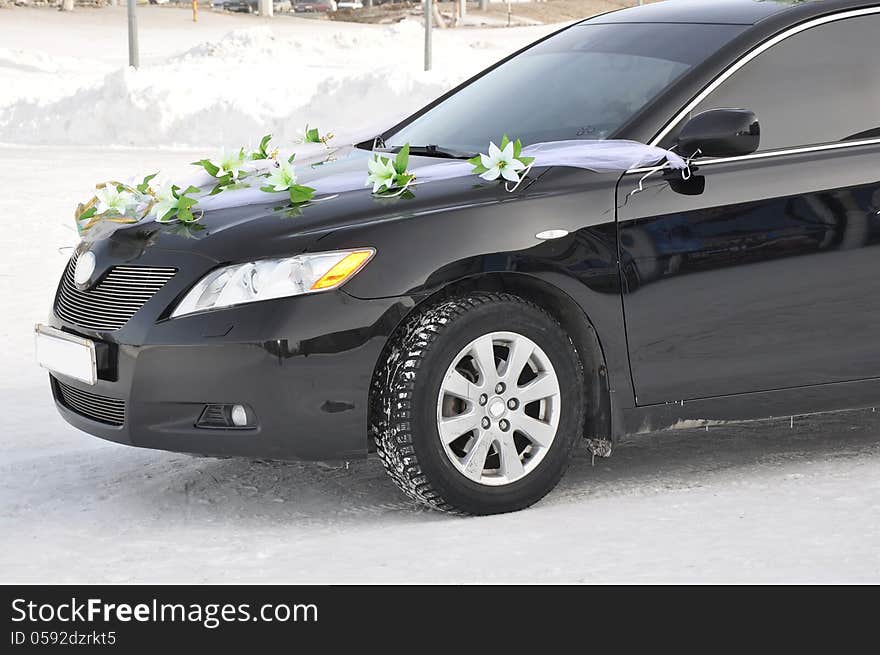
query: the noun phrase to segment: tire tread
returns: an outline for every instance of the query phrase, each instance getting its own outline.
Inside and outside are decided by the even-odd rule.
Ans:
[[[414,412],[413,399],[415,383],[426,354],[447,326],[476,308],[489,303],[514,303],[525,306],[544,315],[549,322],[561,328],[555,318],[537,305],[518,296],[502,292],[474,292],[467,295],[446,299],[419,312],[400,326],[390,340],[385,352],[386,362],[374,379],[371,400],[372,405],[370,430],[375,443],[377,453],[387,473],[398,487],[410,498],[435,510],[462,515],[470,513],[453,505],[432,485],[423,472],[413,445],[411,418]],[[572,355],[577,360],[580,378],[577,382],[582,384],[582,372],[574,346],[569,339]]]

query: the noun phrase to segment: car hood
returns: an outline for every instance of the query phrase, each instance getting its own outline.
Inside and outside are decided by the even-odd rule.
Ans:
[[[147,260],[155,261],[156,250],[183,251],[205,257],[219,263],[299,253],[320,248],[319,241],[330,232],[378,222],[396,221],[486,204],[493,204],[512,199],[499,181],[488,182],[473,174],[417,184],[405,196],[389,198],[375,197],[365,184],[367,173],[367,162],[373,154],[358,147],[332,153],[330,160],[297,165],[298,183],[306,185],[312,180],[331,175],[347,176],[356,182],[343,191],[300,208],[291,207],[287,202],[277,200],[231,208],[206,211],[197,223],[189,225],[146,222],[120,229],[108,238],[92,244],[92,248],[104,252],[117,262],[133,262],[151,253]],[[410,156],[409,168],[417,177],[420,169],[446,161],[438,158]]]

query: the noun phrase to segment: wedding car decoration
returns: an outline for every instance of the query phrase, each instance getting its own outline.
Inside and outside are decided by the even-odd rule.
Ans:
[[[326,133],[322,136],[317,128],[310,128],[308,124],[306,124],[305,129],[300,132],[301,137],[300,142],[305,143],[321,143],[328,147],[329,141],[334,138],[334,134],[331,132]]]
[[[380,198],[412,197],[410,190],[414,185],[471,175],[490,181],[503,181],[508,192],[514,193],[533,167],[572,167],[599,172],[622,172],[647,167],[643,181],[656,172],[668,169],[681,169],[683,176],[689,172],[689,163],[674,152],[632,141],[618,140],[595,141],[570,140],[524,145],[504,135],[499,145],[490,141],[487,151],[467,160],[447,160],[425,163],[414,171],[410,169],[410,146],[406,143],[393,157],[374,152],[367,162],[367,178],[357,171],[335,172],[330,167],[325,175],[311,175],[307,185],[300,183],[294,167],[295,154],[287,152],[282,157],[267,133],[252,152],[242,148],[193,162],[200,172],[181,180],[171,180],[154,173],[139,180],[126,182],[110,181],[96,185],[94,197],[76,207],[75,218],[79,235],[86,240],[104,239],[122,226],[148,221],[193,225],[208,211],[278,200],[290,203],[296,216],[309,203],[332,199],[337,194],[371,185],[371,193]],[[302,144],[327,143],[334,135],[307,126]],[[331,156],[340,150],[333,147]]]
[[[373,185],[372,194],[380,194],[387,192],[395,192],[391,195],[402,195],[414,181],[415,175],[408,171],[409,153],[409,144],[405,144],[398,152],[393,160],[389,158],[376,154],[368,161],[367,166],[369,171],[365,186]]]
[[[183,223],[192,223],[199,219],[193,212],[193,207],[199,201],[191,195],[199,192],[199,188],[191,185],[183,190],[172,182],[167,182],[158,190],[153,192],[155,200],[152,210],[156,221],[162,223],[176,221]]]
[[[487,154],[480,154],[468,160],[473,167],[473,173],[488,181],[496,180],[502,178],[517,185],[521,181],[520,171],[524,176],[536,158],[522,155],[523,146],[520,140],[511,141],[505,133],[502,138],[500,146],[496,146],[494,142],[490,142]]]
[[[127,184],[116,181],[110,181],[97,184],[92,198],[76,207],[74,217],[78,232],[81,236],[90,231],[103,235],[127,224],[138,223],[150,214],[154,204],[150,189],[150,185],[156,174],[147,175],[139,184]],[[98,230],[98,225],[104,229]]]
[[[288,191],[291,203],[296,204],[307,202],[313,198],[316,189],[306,186],[297,184],[297,179],[292,162],[295,156],[294,154],[287,160],[280,160],[276,168],[272,169],[265,178],[265,185],[259,188],[265,192],[279,192]]]

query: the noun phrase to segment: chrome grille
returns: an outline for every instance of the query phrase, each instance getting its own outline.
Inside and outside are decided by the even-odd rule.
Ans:
[[[123,426],[125,415],[124,400],[108,397],[77,389],[62,382],[56,378],[53,378],[57,391],[57,396],[63,405],[74,412],[98,422],[104,423],[115,426]]]
[[[55,302],[55,313],[64,320],[85,328],[97,330],[115,330],[121,327],[175,275],[177,269],[173,268],[133,266],[116,266],[110,269],[97,285],[84,291],[78,289],[74,281],[74,271],[78,255],[74,254],[66,267]]]

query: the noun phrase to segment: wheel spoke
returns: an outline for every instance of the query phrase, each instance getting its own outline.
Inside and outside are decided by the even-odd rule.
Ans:
[[[524,414],[522,414],[514,420],[514,427],[522,432],[532,441],[538,446],[543,447],[549,446],[555,436],[556,428],[549,424]]]
[[[476,442],[465,457],[462,463],[462,469],[466,476],[473,480],[479,482],[482,476],[488,454],[493,441],[491,433],[481,430]]]
[[[457,370],[451,369],[447,374],[442,384],[442,390],[446,393],[467,400],[473,400],[476,393],[474,385]]]
[[[497,366],[495,360],[493,340],[491,335],[485,335],[474,342],[471,353],[480,371],[481,375],[480,385],[484,388],[488,386],[493,387],[496,383],[498,379],[498,375]]]
[[[508,481],[513,481],[523,476],[524,472],[523,465],[515,445],[512,434],[507,434],[500,440],[499,445],[500,449],[499,453],[501,464],[501,470]]]
[[[477,414],[473,409],[465,413],[450,417],[443,417],[438,423],[438,429],[445,444],[449,444],[468,432],[475,430],[478,426],[478,419]]]
[[[559,387],[557,379],[555,375],[548,373],[542,373],[537,377],[526,385],[518,389],[516,393],[519,401],[523,405],[539,400],[558,395],[559,393]]]
[[[520,376],[529,359],[532,355],[534,351],[534,344],[529,340],[521,337],[510,343],[507,361],[505,365],[503,377],[507,385],[511,388],[515,387]]]

